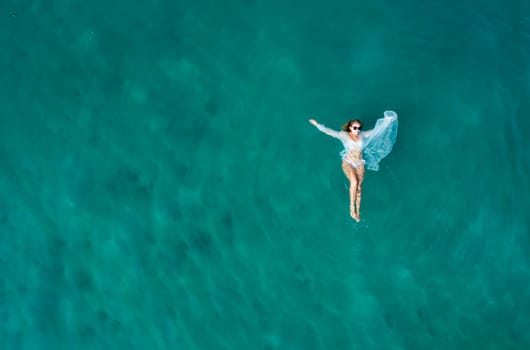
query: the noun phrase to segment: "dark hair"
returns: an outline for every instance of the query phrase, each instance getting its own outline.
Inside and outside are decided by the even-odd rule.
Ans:
[[[356,119],[346,122],[342,127],[341,130],[349,132],[350,130],[351,125],[356,122],[357,123],[362,127],[362,122],[360,120]]]

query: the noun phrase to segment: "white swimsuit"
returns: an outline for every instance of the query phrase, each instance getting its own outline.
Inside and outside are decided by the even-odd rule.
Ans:
[[[353,140],[346,132],[343,132],[345,135],[340,138],[343,144],[344,148],[340,153],[342,159],[351,165],[355,168],[365,163],[365,159],[362,159],[362,153],[361,155],[361,159],[355,161],[349,158],[348,156],[352,151],[356,151],[360,153],[362,152],[363,139],[362,135],[358,141]]]

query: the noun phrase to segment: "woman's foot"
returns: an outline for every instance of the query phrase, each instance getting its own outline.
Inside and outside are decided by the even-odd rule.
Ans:
[[[350,214],[353,219],[357,221],[357,215],[354,205],[351,205],[350,208]]]
[[[358,212],[356,211],[354,206],[352,204],[350,207],[350,214],[353,219],[357,222],[360,222],[360,216]]]

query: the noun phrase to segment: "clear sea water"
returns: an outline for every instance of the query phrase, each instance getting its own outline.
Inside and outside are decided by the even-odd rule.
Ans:
[[[232,1],[22,1],[0,1],[0,235],[0,349],[256,349],[260,350],[363,349],[530,349],[530,139],[530,3],[526,1],[361,1],[295,2],[252,0]],[[340,142],[318,132],[306,121],[311,117],[336,130],[348,119],[359,118],[370,128],[386,109],[396,110],[400,117],[397,142],[378,172],[366,172],[361,224],[349,218],[347,183],[340,166]]]

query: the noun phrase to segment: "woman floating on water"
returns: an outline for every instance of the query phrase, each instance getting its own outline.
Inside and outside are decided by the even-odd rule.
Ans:
[[[377,120],[375,127],[371,130],[361,132],[362,124],[358,119],[351,120],[344,124],[340,132],[328,128],[312,119],[308,121],[324,133],[330,136],[337,138],[343,143],[344,149],[340,154],[342,158],[342,168],[346,176],[350,182],[350,214],[358,223],[360,220],[360,209],[362,185],[364,179],[365,167],[370,170],[378,171],[380,160],[387,156],[392,149],[397,135],[398,119],[397,114],[393,111],[385,111],[383,118]]]

